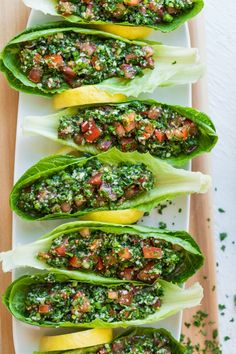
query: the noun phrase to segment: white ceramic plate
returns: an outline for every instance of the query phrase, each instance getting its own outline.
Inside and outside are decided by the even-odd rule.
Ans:
[[[23,136],[22,131],[23,118],[28,115],[42,115],[51,113],[53,110],[50,99],[20,93],[19,99],[18,118],[16,142],[15,163],[15,172],[14,177],[15,181],[22,175],[24,171],[41,158],[47,155],[55,153],[61,146],[42,137],[35,137]],[[145,217],[139,222],[146,225],[157,226],[161,220],[166,223],[168,228],[182,230],[188,230],[189,208],[189,197],[178,197],[164,210],[161,216],[155,208],[148,217]],[[30,326],[13,319],[13,330],[15,349],[16,354],[32,354],[34,350],[38,350],[38,345],[40,337],[44,334],[65,333],[67,329],[46,329]],[[13,220],[13,247],[32,242],[42,235],[48,232],[61,223],[63,221],[26,222],[14,215]],[[190,85],[186,85],[170,88],[163,88],[157,89],[151,97],[163,102],[191,106],[191,89]],[[163,34],[156,32],[150,38],[169,45],[189,47],[189,34],[187,24],[173,33]],[[181,327],[181,313],[152,325],[158,327],[164,327],[170,330],[175,337],[179,338]],[[36,11],[32,11],[28,22],[28,26],[44,23],[57,19],[42,14]],[[13,273],[13,279],[23,274],[30,273],[30,269],[24,268]]]

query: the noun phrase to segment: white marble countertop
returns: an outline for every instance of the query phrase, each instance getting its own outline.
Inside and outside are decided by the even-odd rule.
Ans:
[[[236,295],[236,23],[235,19],[236,7],[236,1],[207,0],[205,7],[205,14],[207,37],[207,53],[209,104],[209,112],[215,124],[219,137],[219,142],[211,154],[214,195],[214,207],[215,213],[214,217],[217,263],[218,263],[217,272],[218,303],[226,306],[225,310],[220,311],[219,317],[220,323],[220,336],[222,344],[223,353],[231,354],[236,353],[236,304],[234,304],[234,295]],[[227,233],[227,237],[224,241],[220,241],[220,233]],[[226,212],[222,213],[217,209],[221,208]],[[226,335],[231,339],[225,340]],[[234,317],[234,322],[229,321]],[[221,248],[225,245],[225,251]]]

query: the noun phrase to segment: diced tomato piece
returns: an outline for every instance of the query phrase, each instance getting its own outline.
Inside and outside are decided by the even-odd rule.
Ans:
[[[80,263],[78,259],[78,257],[74,256],[69,260],[69,262],[70,266],[76,268],[80,268]]]
[[[143,46],[143,47],[142,49],[145,54],[145,57],[148,58],[152,56],[153,56],[154,52],[153,48],[150,46]]]
[[[178,129],[174,129],[173,133],[176,138],[185,140],[186,138],[187,140],[188,135],[188,131],[187,127],[185,127]]]
[[[183,127],[182,129],[183,139],[186,140],[188,138],[189,132],[187,127]]]
[[[117,260],[116,256],[115,256],[114,252],[111,253],[106,256],[106,261],[108,265],[112,265],[116,264]]]
[[[118,299],[118,292],[112,291],[108,291],[108,298],[112,300]]]
[[[64,66],[62,69],[62,71],[64,74],[68,79],[72,79],[76,77],[77,75],[75,71],[70,67],[68,66]]]
[[[159,142],[163,142],[165,139],[165,133],[158,129],[155,130],[155,135],[157,139]]]
[[[155,247],[151,247],[145,246],[142,248],[143,252],[144,258],[150,259],[154,259],[156,258],[158,259],[162,257],[163,253],[161,249],[162,248]]]
[[[100,246],[102,242],[100,239],[95,239],[90,245],[89,247],[91,251],[97,250]]]
[[[55,248],[55,252],[59,255],[61,256],[65,256],[66,248],[65,244],[60,245],[59,247]]]
[[[144,131],[142,136],[144,137],[142,138],[148,139],[150,138],[154,131],[154,126],[150,123],[148,124],[146,124],[144,128]]]
[[[133,186],[128,187],[125,192],[124,197],[127,199],[129,199],[133,197],[137,194],[138,194],[140,190],[138,186],[132,185]]]
[[[79,304],[75,305],[77,310],[83,313],[89,312],[90,310],[90,302],[83,292],[79,291],[78,291],[76,295],[74,296],[74,300],[78,299],[78,298],[82,300]]]
[[[33,58],[33,60],[35,63],[39,63],[42,58],[42,56],[38,53],[36,53]]]
[[[125,305],[128,306],[132,304],[133,298],[133,293],[131,292],[126,291],[128,290],[121,290],[119,293],[119,302],[121,305]]]
[[[89,121],[84,121],[83,123],[82,121],[81,128],[82,133],[84,133],[88,131],[89,127]]]
[[[136,127],[136,123],[135,120],[136,116],[135,112],[131,112],[127,114],[123,117],[124,127],[126,131],[126,132],[130,132],[132,130]]]
[[[122,249],[118,252],[119,257],[123,260],[127,260],[131,258],[132,256],[131,252],[130,252],[129,248],[126,247]]]
[[[152,107],[148,112],[148,117],[151,119],[157,119],[160,115],[161,114],[160,109],[156,107]]]
[[[86,141],[91,143],[97,140],[101,134],[101,130],[100,129],[96,124],[94,120],[93,119],[89,121],[89,128],[84,135],[84,137]]]
[[[122,277],[127,280],[132,280],[133,278],[133,272],[134,272],[133,268],[125,268],[121,273]]]
[[[101,257],[98,257],[98,259],[96,267],[98,270],[102,270],[104,267],[103,261]]]
[[[154,264],[152,263],[148,263],[137,275],[137,277],[139,280],[147,282],[155,280],[160,277],[160,274],[156,272],[156,273],[153,272]]]
[[[93,176],[89,179],[88,183],[96,186],[100,186],[102,183],[102,173],[97,173],[97,174]]]
[[[121,142],[122,150],[122,151],[126,152],[127,151],[132,151],[136,149],[137,145],[136,141],[132,138],[122,138],[120,142]]]
[[[158,299],[153,306],[156,308],[160,308],[161,304],[161,300],[159,299]]]
[[[115,124],[114,122],[116,134],[120,137],[123,137],[125,134],[125,130],[122,124],[116,122]]]
[[[59,54],[50,54],[52,55],[48,55],[43,58],[46,60],[46,61],[49,68],[58,68],[62,66],[63,64],[63,59],[61,55]]]
[[[46,314],[50,312],[51,306],[46,304],[43,304],[39,305],[38,313],[39,312],[41,314]]]

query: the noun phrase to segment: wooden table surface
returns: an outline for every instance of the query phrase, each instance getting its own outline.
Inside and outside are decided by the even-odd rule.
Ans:
[[[1,210],[0,229],[0,250],[4,251],[11,248],[11,242],[12,216],[8,202],[9,194],[12,188],[13,180],[14,162],[15,140],[18,99],[18,94],[15,90],[10,89],[3,75],[0,75],[0,119],[1,125],[0,134],[1,158],[0,181]],[[210,314],[210,318],[217,324],[217,305],[216,292],[212,292],[212,288],[216,283],[215,268],[214,244],[212,222],[212,213],[211,192],[204,195],[194,195],[191,199],[190,231],[199,244],[203,252],[207,257],[204,267],[188,282],[199,281],[204,287],[204,299],[200,309],[205,311]],[[0,27],[0,48],[2,48],[7,41],[17,33],[24,29],[30,11],[23,5],[21,0],[1,0]],[[2,304],[0,304],[1,323],[0,321],[2,354],[14,354],[14,349],[12,338],[12,331],[11,316]],[[203,20],[201,15],[197,19],[192,21],[190,25],[192,45],[198,47],[204,57],[204,41]],[[202,79],[193,89],[193,106],[200,109],[207,111],[206,79]],[[193,160],[193,170],[208,173],[210,172],[210,162],[206,155]],[[2,294],[11,281],[11,274],[3,274],[0,270],[0,292]],[[198,342],[204,341],[202,336],[198,336],[194,328],[187,329],[183,326],[183,332]],[[187,310],[184,313],[184,321],[189,321],[196,309],[191,311]],[[203,280],[206,275],[208,280]],[[206,220],[210,218],[210,223]],[[210,333],[213,328],[209,328]]]

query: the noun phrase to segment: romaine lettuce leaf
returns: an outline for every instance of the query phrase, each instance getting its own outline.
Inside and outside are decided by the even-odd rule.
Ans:
[[[5,75],[8,80],[10,85],[17,90],[27,93],[36,94],[50,97],[56,93],[63,92],[69,88],[67,84],[63,85],[58,89],[47,90],[29,80],[25,74],[21,71],[18,59],[18,54],[20,50],[20,43],[61,32],[72,31],[81,34],[95,35],[106,38],[114,38],[131,44],[146,45],[151,45],[154,50],[154,54],[155,66],[154,70],[148,69],[144,69],[142,77],[137,77],[131,80],[116,78],[107,79],[98,84],[94,85],[94,87],[113,94],[117,93],[121,93],[128,97],[132,95],[136,97],[142,93],[153,92],[157,86],[165,86],[190,83],[197,81],[201,76],[203,72],[203,67],[199,62],[198,53],[196,49],[166,46],[158,43],[144,40],[140,41],[131,41],[115,35],[100,31],[70,26],[64,22],[55,22],[47,24],[36,26],[25,30],[10,41],[3,50],[0,56],[0,69]]]
[[[169,346],[171,350],[171,354],[182,354],[186,353],[186,349],[171,335],[171,333],[166,330],[162,328],[157,328],[145,327],[139,328],[141,327],[132,327],[127,330],[126,330],[119,335],[114,338],[112,342],[116,340],[137,336],[151,336],[155,333],[159,333],[163,336],[168,339],[168,346]],[[97,350],[103,346],[101,345],[98,346],[85,348],[67,351],[47,352],[34,352],[34,354],[85,354],[89,354],[96,353]]]
[[[19,267],[23,267],[27,266],[42,270],[55,271],[50,266],[37,258],[38,252],[47,252],[50,247],[53,240],[65,234],[77,232],[79,229],[88,228],[91,230],[100,230],[107,233],[120,234],[124,233],[131,234],[138,234],[141,240],[150,237],[169,242],[184,249],[185,255],[182,264],[173,272],[170,275],[166,280],[178,283],[182,283],[190,277],[202,266],[204,258],[198,246],[191,236],[186,231],[175,231],[163,230],[153,227],[147,227],[136,225],[129,226],[85,221],[78,221],[61,225],[49,233],[43,236],[35,242],[18,247],[14,250],[0,253],[0,259],[3,263],[2,265],[5,272]],[[61,269],[55,269],[59,272],[70,275],[79,280],[88,282],[96,280],[97,283],[120,283],[124,282],[123,280],[105,277],[93,273],[91,279],[90,276],[91,272],[89,272],[74,270],[69,271]]]
[[[169,23],[158,23],[152,26],[147,26],[157,30],[164,32],[168,32],[172,31],[176,29],[189,20],[198,14],[202,9],[204,5],[204,0],[195,0],[193,8],[187,11],[180,15],[175,17],[173,21]],[[46,14],[49,14],[55,16],[59,16],[56,10],[56,6],[58,2],[57,0],[23,0],[26,6],[28,6],[33,9],[41,11]],[[74,15],[64,17],[66,20],[74,23],[87,24],[95,25],[113,23],[110,21],[86,21],[81,17]],[[113,24],[128,26],[138,26],[127,22],[117,22]]]
[[[42,220],[62,218],[70,218],[80,216],[95,210],[90,208],[73,214],[63,213],[57,213],[38,218],[30,215],[22,211],[17,204],[18,197],[21,192],[22,188],[34,182],[42,177],[48,176],[69,166],[74,165],[84,165],[88,160],[97,159],[106,164],[116,165],[120,163],[132,163],[130,164],[144,163],[154,176],[154,187],[150,191],[144,192],[129,200],[127,200],[116,208],[116,210],[132,209],[136,209],[144,211],[149,211],[157,205],[160,201],[173,198],[179,195],[194,193],[203,193],[207,191],[211,183],[211,177],[198,172],[191,172],[173,167],[159,159],[152,157],[149,153],[143,154],[136,152],[125,153],[121,152],[115,148],[104,153],[88,158],[85,157],[79,158],[67,155],[54,155],[44,158],[27,170],[15,185],[11,194],[10,199],[11,208],[20,216],[27,220]],[[107,206],[99,208],[95,211],[104,210],[108,210]]]
[[[29,324],[44,327],[63,327],[106,328],[126,327],[153,323],[164,319],[186,308],[190,308],[199,305],[203,295],[203,290],[200,284],[196,283],[188,289],[184,289],[172,283],[161,280],[157,281],[163,288],[162,304],[156,313],[148,316],[144,319],[109,323],[99,319],[96,319],[88,323],[80,323],[62,322],[53,323],[46,320],[43,324],[39,324],[35,321],[28,318],[25,313],[25,303],[24,303],[29,287],[35,284],[45,283],[49,274],[54,276],[55,282],[74,282],[73,278],[71,277],[54,272],[55,273],[50,273],[38,274],[30,276],[28,275],[20,277],[11,284],[6,291],[3,297],[3,302],[15,318]],[[104,287],[116,286],[119,284],[103,284]],[[141,284],[144,286],[151,286],[149,285]],[[93,284],[96,284],[95,279]]]
[[[166,161],[176,166],[182,166],[191,159],[205,152],[210,152],[216,143],[218,138],[216,134],[214,125],[207,115],[195,109],[191,108],[174,105],[165,104],[152,100],[141,100],[141,102],[154,105],[168,107],[174,111],[193,121],[197,126],[199,130],[199,146],[192,152],[187,155],[183,153],[177,157],[165,158]],[[95,144],[77,145],[72,139],[68,140],[58,138],[58,129],[60,118],[67,115],[72,116],[78,113],[80,109],[83,109],[87,106],[81,106],[66,109],[50,115],[44,116],[29,116],[24,119],[23,130],[26,134],[37,134],[43,136],[79,151],[86,152],[93,154],[97,154],[101,151],[97,149]],[[120,104],[124,105],[124,102],[115,104],[110,103],[111,106],[119,106]],[[102,106],[102,104],[97,105],[93,107]]]

